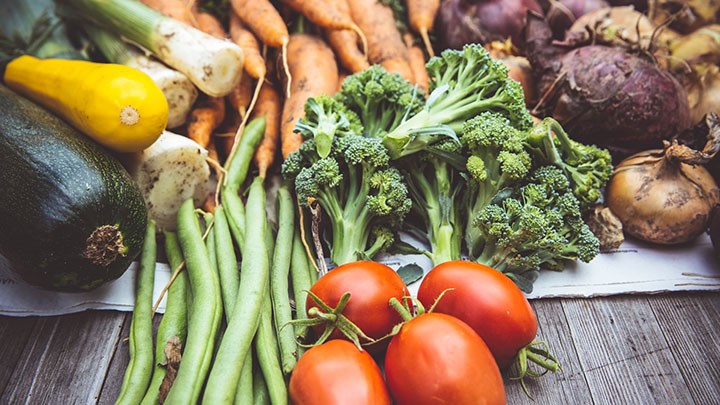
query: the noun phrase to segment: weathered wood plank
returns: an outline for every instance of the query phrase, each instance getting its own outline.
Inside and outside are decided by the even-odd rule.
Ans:
[[[103,379],[118,339],[120,327],[125,314],[117,312],[104,312],[90,311],[59,317],[39,318],[23,352],[21,361],[17,365],[18,369],[12,376],[7,388],[0,398],[0,403],[36,403],[89,404],[97,401]]]
[[[127,339],[129,335],[129,328],[131,323],[132,313],[127,313],[124,325],[120,334],[120,339],[114,352],[106,374],[98,402],[99,405],[108,404],[114,404],[119,394],[123,379],[129,360],[129,349]],[[160,320],[162,319],[162,315],[158,314],[153,318],[153,338],[154,340]]]
[[[103,385],[98,402],[98,404],[113,404],[118,396],[122,382],[123,377],[129,361],[129,351],[127,339],[131,322],[132,313],[128,312],[125,316],[124,322],[120,333],[118,342],[113,352],[111,361],[106,374],[103,379]]]
[[[518,381],[506,381],[506,391],[509,404],[534,404],[538,405],[575,404],[588,404],[592,402],[588,385],[583,375],[575,344],[572,339],[560,298],[550,300],[532,300],[531,304],[535,311],[538,319],[539,329],[537,339],[546,342],[554,355],[562,366],[562,370],[556,373],[549,373],[538,379],[526,379],[526,385],[534,400],[529,399],[523,391]]]
[[[29,337],[37,320],[35,317],[24,317],[20,318],[12,317],[0,317],[0,345],[2,348],[0,351],[0,394],[4,391],[21,357]]]
[[[720,293],[700,293],[683,295],[666,295],[647,298],[658,320],[664,335],[668,341],[674,357],[696,403],[701,404],[720,403],[720,341],[717,336],[720,331]]]
[[[602,404],[619,403],[693,404],[692,396],[646,297],[619,296],[599,299],[583,299],[563,300],[563,307],[567,317],[568,325],[577,349],[582,369],[589,386],[594,403]]]

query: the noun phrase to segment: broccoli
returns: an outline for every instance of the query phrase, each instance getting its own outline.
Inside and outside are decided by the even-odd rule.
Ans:
[[[347,135],[333,138],[328,156],[323,158],[317,156],[314,138],[306,140],[301,147],[290,155],[283,165],[283,175],[289,179],[294,179],[297,198],[303,205],[319,204],[328,217],[331,229],[330,257],[332,262],[338,265],[361,259],[369,259],[390,246],[394,240],[394,230],[398,229],[411,208],[407,187],[398,169],[389,165],[389,157],[380,140],[359,135]]]
[[[389,73],[381,65],[374,65],[369,68],[349,76],[344,80],[340,90],[334,97],[348,109],[354,112],[359,118],[364,128],[364,135],[368,137],[382,138],[386,133],[396,128],[407,117],[420,111],[425,102],[423,93],[419,89],[400,77],[398,73]]]
[[[558,122],[551,118],[546,118],[541,122],[528,131],[525,142],[526,147],[540,164],[550,164],[555,165],[562,169],[571,183],[571,189],[580,202],[583,211],[598,200],[602,194],[601,190],[608,182],[613,170],[611,155],[608,150],[599,148],[593,145],[586,145],[571,139]]]
[[[358,116],[335,98],[324,95],[312,97],[307,100],[304,106],[305,116],[299,120],[294,129],[301,133],[305,139],[314,138],[318,155],[323,158],[329,155],[333,137],[336,135],[343,135],[362,134],[363,130],[363,126]]]
[[[528,182],[516,188],[511,195],[484,207],[473,217],[470,226],[476,229],[472,234],[477,240],[468,241],[481,253],[474,257],[476,261],[502,271],[512,279],[526,292],[530,292],[540,269],[563,270],[566,260],[580,260],[589,263],[599,252],[599,241],[582,220],[580,213],[580,203],[570,189],[570,183],[562,170],[555,166],[549,165],[540,167],[529,176]]]
[[[461,158],[462,147],[453,141],[446,140],[434,145],[429,149],[416,155],[397,160],[397,165],[402,168],[409,189],[412,202],[412,216],[417,219],[418,228],[426,237],[430,245],[429,255],[435,265],[451,260],[459,260],[461,256],[462,246],[464,202],[463,195],[465,181],[459,168],[452,165],[448,156],[455,155]]]
[[[467,194],[468,212],[479,212],[493,200],[502,190],[510,190],[524,180],[532,169],[532,159],[524,147],[523,141],[524,137],[521,131],[512,126],[509,119],[501,113],[490,111],[485,111],[465,122],[460,140],[466,149],[467,160],[466,164],[468,181]],[[477,235],[473,235],[478,229],[474,227],[467,227],[465,241],[478,240]],[[472,256],[479,254],[478,247],[468,243],[468,253]]]
[[[431,58],[426,65],[431,82],[430,94],[424,107],[418,113],[410,115],[395,128],[389,128],[387,133],[383,138],[383,142],[390,152],[391,160],[423,150],[443,136],[454,137],[462,128],[465,121],[484,111],[494,111],[505,115],[513,127],[524,131],[532,125],[532,118],[526,108],[523,91],[518,82],[508,78],[508,71],[504,64],[491,58],[487,51],[479,43],[464,46],[463,51],[455,50],[446,50],[438,57]]]

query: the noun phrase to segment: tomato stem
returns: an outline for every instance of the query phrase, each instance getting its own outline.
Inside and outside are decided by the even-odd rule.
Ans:
[[[410,321],[413,317],[410,311],[396,298],[392,297],[389,301],[389,305],[396,310],[403,320],[404,321]]]

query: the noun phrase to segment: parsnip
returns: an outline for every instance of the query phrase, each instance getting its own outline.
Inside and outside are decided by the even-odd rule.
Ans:
[[[210,178],[210,168],[206,160],[208,152],[194,141],[184,136],[165,131],[156,142],[142,152],[124,156],[123,163],[140,188],[148,209],[148,216],[156,221],[159,230],[175,230],[177,214],[181,203],[189,198],[193,198],[196,206],[200,205],[208,196],[212,188]]]

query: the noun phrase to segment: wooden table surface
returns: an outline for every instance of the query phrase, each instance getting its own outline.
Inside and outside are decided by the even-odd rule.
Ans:
[[[540,322],[539,336],[547,342],[562,364],[564,370],[529,382],[528,386],[535,400],[527,399],[516,381],[505,380],[509,404],[720,404],[720,292],[696,292],[652,295],[628,295],[586,299],[545,299],[532,301]],[[113,311],[88,311],[81,313],[54,317],[0,318],[0,404],[112,404],[116,398],[129,355],[124,339],[128,333],[131,314]]]

